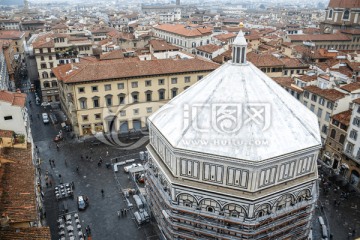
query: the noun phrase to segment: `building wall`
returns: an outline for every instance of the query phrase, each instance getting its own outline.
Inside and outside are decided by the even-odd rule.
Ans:
[[[9,90],[10,88],[9,75],[7,69],[7,64],[5,60],[5,57],[2,50],[0,50],[0,90]]]
[[[71,115],[74,126],[75,133],[80,135],[91,134],[90,130],[100,132],[109,132],[109,122],[113,121],[114,130],[119,131],[125,131],[134,129],[133,121],[140,121],[141,128],[146,127],[146,118],[157,110],[169,100],[173,98],[173,94],[178,95],[187,88],[209,73],[207,70],[206,72],[190,73],[183,73],[175,75],[160,76],[156,76],[145,78],[132,78],[121,80],[107,81],[87,83],[65,84],[60,89],[63,101],[63,108],[68,108],[67,112]],[[81,109],[80,99],[86,98],[87,109]],[[112,106],[106,107],[106,98],[112,95]],[[69,94],[72,96],[70,101],[73,101],[74,111],[69,110]],[[99,107],[94,107],[94,98],[99,98]],[[134,102],[133,95],[138,92],[138,103]],[[151,93],[151,100],[147,101],[146,93]],[[160,99],[160,91],[164,91],[164,99]],[[124,96],[124,104],[120,104],[120,96]],[[105,85],[110,85],[112,90],[105,90]],[[185,77],[190,77],[190,82],[185,82]],[[124,89],[118,89],[118,84],[123,85]],[[146,81],[151,81],[151,86],[146,85]],[[97,85],[97,92],[91,89]],[[163,83],[159,85],[159,79],[163,80]],[[133,84],[137,82],[137,87],[133,87]],[[84,92],[80,92],[79,89],[83,89]],[[100,113],[100,117],[94,115]],[[134,127],[138,129],[138,124]],[[96,123],[98,128],[94,127]],[[84,128],[82,126],[86,127],[88,131]],[[114,115],[117,118],[114,120]],[[121,127],[119,126],[125,124]]]
[[[17,134],[21,134],[25,135],[25,139],[27,139],[29,129],[29,125],[27,112],[26,108],[22,108],[18,106],[12,106],[10,103],[6,102],[0,101],[0,128],[3,130],[9,130],[13,131]],[[10,119],[7,118],[12,118]]]
[[[233,174],[234,178],[232,182],[234,186],[222,184],[228,182],[230,169],[239,169],[242,163],[235,163],[218,156],[214,159],[202,154],[184,152],[176,153],[165,143],[161,145],[163,138],[150,124],[150,144],[148,145],[149,159],[147,171],[147,183],[146,188],[149,205],[160,227],[170,240],[179,236],[186,239],[198,239],[202,237],[211,237],[225,239],[260,239],[273,237],[275,239],[291,239],[295,236],[307,237],[310,229],[310,221],[318,193],[317,186],[315,182],[317,177],[316,162],[317,154],[312,151],[307,153],[314,155],[313,164],[307,164],[299,160],[283,159],[279,169],[273,171],[274,163],[260,164],[257,168],[250,164],[246,167],[242,166],[242,171]],[[293,185],[281,184],[277,182],[273,185],[272,178],[278,180],[278,176],[292,181]],[[300,173],[309,166],[309,170],[302,180],[289,177],[288,173],[294,176]],[[242,186],[242,180],[249,181],[247,189]],[[185,160],[185,170],[182,164]],[[262,181],[264,186],[259,186]],[[296,162],[301,164],[296,166]],[[236,179],[240,180],[237,184]]]
[[[304,91],[302,101],[302,103],[306,106],[313,112],[317,115],[321,132],[321,136],[324,143],[329,130],[329,126],[330,118],[333,115],[347,110],[349,106],[349,100],[347,97],[340,99],[335,102],[322,98],[319,96],[310,92],[306,91]],[[320,99],[324,100],[323,104],[320,104]],[[332,109],[331,109],[329,104],[332,104]],[[308,93],[309,95],[306,94]]]
[[[209,44],[212,40],[212,35],[207,35],[195,37],[189,37],[172,33],[167,32],[157,29],[153,29],[154,35],[157,37],[161,38],[174,45],[180,47],[190,53],[196,53],[196,47]]]
[[[63,41],[55,42],[54,47],[46,48],[34,49],[34,51],[42,93],[42,102],[55,102],[59,103],[60,100],[59,95],[58,82],[56,78],[52,72],[52,68],[59,66],[61,64],[76,62],[80,62],[78,56],[85,56],[92,55],[93,53],[91,44],[87,43],[78,43],[68,42],[68,38],[63,38]],[[78,52],[75,56],[60,57],[55,53],[69,49],[70,46],[74,52]]]

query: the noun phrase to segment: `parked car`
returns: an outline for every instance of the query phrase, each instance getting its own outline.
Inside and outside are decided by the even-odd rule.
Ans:
[[[43,124],[44,123],[45,124],[49,123],[49,117],[47,113],[42,113]]]
[[[88,197],[84,196],[85,195],[81,195],[77,197],[78,210],[85,210],[87,208],[88,204]]]

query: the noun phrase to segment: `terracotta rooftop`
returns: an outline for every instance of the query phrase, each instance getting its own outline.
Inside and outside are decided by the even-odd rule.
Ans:
[[[321,41],[351,41],[351,38],[348,36],[344,34],[336,33],[338,34],[323,34],[305,35],[291,35],[287,36],[291,39],[292,42],[297,41],[314,41],[312,42]]]
[[[308,64],[304,64],[300,59],[296,58],[290,58],[286,57],[284,58],[280,58],[280,62],[281,60],[284,64],[286,68],[306,68],[310,66]]]
[[[247,53],[247,59],[256,66],[259,67],[265,67],[280,66],[284,65],[284,63],[278,59],[278,58],[271,54],[258,54],[254,52],[251,52]]]
[[[344,91],[351,92],[357,90],[359,90],[360,88],[360,82],[355,82],[353,83],[347,84],[342,86],[341,89],[346,90]]]
[[[14,136],[14,131],[6,130],[1,130],[0,128],[0,137],[11,138]]]
[[[360,0],[330,0],[329,5],[328,3],[328,8],[360,8]]]
[[[120,59],[124,58],[124,54],[123,54],[122,50],[116,50],[106,53],[100,55],[100,60],[107,60]]]
[[[212,53],[222,48],[223,47],[212,44],[209,44],[207,45],[203,45],[195,48],[197,49],[197,50],[208,53]]]
[[[308,75],[302,75],[298,77],[295,78],[297,78],[304,82],[310,82],[315,81],[317,80],[317,76],[315,75],[310,76]]]
[[[0,231],[0,239],[3,240],[47,240],[51,239],[51,236],[49,227],[31,227],[25,228],[5,227],[7,228],[2,228]]]
[[[285,88],[287,88],[295,91],[299,93],[303,92],[303,90],[295,85],[294,80],[290,77],[273,77],[272,79],[281,86]]]
[[[9,103],[14,106],[24,107],[25,106],[26,98],[26,94],[23,93],[11,92],[3,90],[1,90],[0,93],[0,101],[4,101]]]
[[[322,89],[316,86],[306,86],[305,85],[304,90],[308,91],[317,95],[333,102],[345,97],[347,95],[335,89]]]
[[[52,29],[68,29],[68,26],[65,24],[61,23],[56,25],[52,27],[50,28]]]
[[[0,215],[9,217],[10,224],[13,223],[32,222],[38,220],[36,201],[35,188],[34,190],[35,174],[34,167],[32,161],[32,156],[30,143],[26,149],[12,148],[7,148],[7,150],[0,153],[0,158],[4,158],[14,163],[4,163],[0,169],[2,176],[0,180],[0,192],[2,192],[0,204]]]
[[[21,31],[11,30],[1,30],[0,33],[0,39],[21,39],[24,35],[25,33]]]
[[[354,35],[360,35],[360,29],[344,29],[339,31],[342,33]]]
[[[348,111],[341,112],[332,116],[332,119],[337,121],[347,126],[349,126],[349,125],[351,118],[352,110],[346,110]]]
[[[353,102],[359,105],[360,105],[360,98],[356,98],[358,99],[354,99]]]
[[[235,38],[236,36],[236,34],[232,33],[228,33],[224,34],[220,34],[213,37],[221,41],[227,41],[232,38]]]
[[[218,64],[194,58],[195,59],[179,59],[181,60],[168,59],[145,61],[125,61],[121,60],[103,61],[91,63],[91,62],[84,64],[79,63],[77,64],[68,64],[53,68],[53,71],[57,78],[67,83],[73,83],[100,80],[125,78],[134,77],[142,77],[156,75],[162,75],[202,71],[212,71],[219,67]]]
[[[180,48],[176,46],[172,45],[168,43],[164,40],[156,39],[149,41],[149,46],[150,44],[152,48],[155,52],[162,51],[173,51],[180,50]]]
[[[200,26],[194,27],[187,26],[180,24],[163,24],[161,25],[155,26],[154,29],[156,29],[184,36],[189,37],[193,37],[200,36],[209,35],[212,33],[212,29],[208,27],[204,26]]]

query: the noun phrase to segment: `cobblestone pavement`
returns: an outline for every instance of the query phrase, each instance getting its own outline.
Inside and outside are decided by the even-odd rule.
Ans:
[[[320,186],[319,194],[320,194],[318,203],[312,225],[313,229],[313,240],[321,239],[321,234],[320,225],[318,220],[318,216],[322,216],[327,224],[329,232],[329,237],[335,240],[346,240],[360,238],[360,193],[355,192],[341,181],[336,181],[337,177],[332,176],[332,171],[324,166],[319,168],[319,188]],[[345,193],[349,193],[347,199],[341,196]]]
[[[60,129],[60,122],[56,125],[42,123],[41,113],[46,112],[50,113],[50,110],[33,104],[29,108],[32,115],[32,130],[34,142],[39,150],[39,156],[41,160],[42,186],[44,197],[44,203],[46,214],[46,221],[51,228],[52,239],[59,239],[58,234],[57,218],[61,211],[67,208],[69,212],[78,212],[76,200],[77,196],[81,195],[85,195],[89,197],[89,206],[86,210],[79,213],[80,218],[84,227],[90,226],[92,235],[92,239],[107,240],[128,239],[128,240],[151,239],[158,239],[153,222],[144,225],[139,228],[129,214],[125,217],[118,218],[117,211],[127,206],[117,187],[113,171],[105,167],[105,163],[109,163],[111,158],[117,157],[124,158],[139,158],[139,151],[144,150],[145,144],[134,150],[126,151],[109,146],[102,143],[94,145],[89,142],[80,142],[76,139],[72,139],[69,133],[65,133],[65,140],[59,143],[59,151],[57,149],[53,139]],[[54,186],[61,182],[75,182],[74,199],[56,200],[54,193]],[[130,181],[123,171],[119,177],[121,185],[128,186]],[[47,171],[52,186],[46,186],[45,175]],[[101,156],[105,162],[98,168],[98,162]],[[29,99],[34,103],[34,94],[30,92]],[[55,166],[51,167],[49,161],[50,159],[54,160]],[[101,196],[101,189],[104,189],[105,197]],[[86,161],[85,156],[92,157]],[[79,169],[78,173],[76,170],[77,166]]]

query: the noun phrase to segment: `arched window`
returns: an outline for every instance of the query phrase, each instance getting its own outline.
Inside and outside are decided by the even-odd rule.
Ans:
[[[339,143],[342,144],[344,144],[345,140],[345,135],[343,134],[341,134],[339,139]]]
[[[192,47],[195,48],[196,47],[196,43],[194,42],[192,42]]]
[[[49,76],[47,72],[43,72],[42,75],[43,78],[48,78]]]
[[[87,107],[87,99],[85,98],[81,98],[80,97],[79,102],[80,109],[86,109]]]
[[[333,10],[331,9],[330,8],[328,18],[332,18],[333,16]]]
[[[331,132],[330,137],[333,139],[335,139],[336,135],[336,133],[335,129],[332,129]]]
[[[58,85],[56,80],[53,80],[51,83],[52,87],[57,87]]]
[[[350,11],[349,10],[345,10],[343,14],[343,20],[349,20],[350,15]]]
[[[112,106],[112,99],[113,95],[109,94],[105,96],[106,104],[106,106]]]

